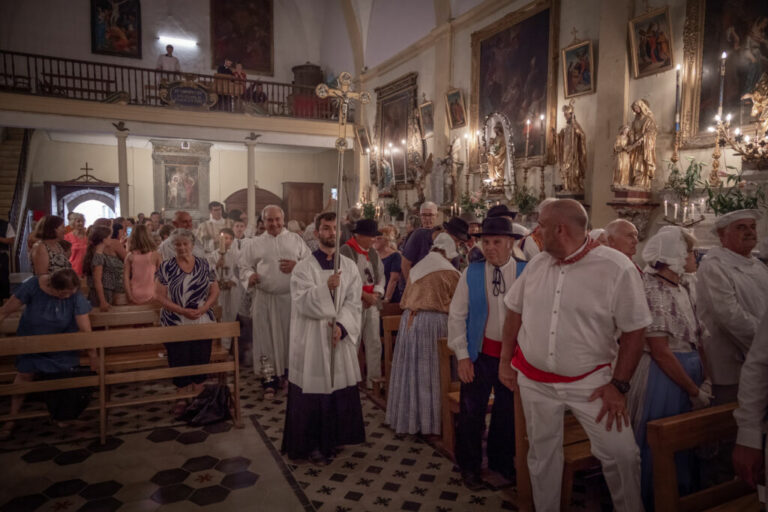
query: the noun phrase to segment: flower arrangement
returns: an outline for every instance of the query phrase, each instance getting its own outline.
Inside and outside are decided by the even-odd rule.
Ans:
[[[677,196],[680,201],[686,202],[694,195],[697,186],[701,187],[705,184],[701,179],[702,169],[706,164],[689,157],[689,164],[684,173],[674,163],[670,162],[668,166],[670,173],[664,188],[671,191]]]
[[[516,189],[513,199],[514,204],[516,204],[519,212],[522,215],[529,215],[535,212],[539,202],[539,200],[537,196],[530,193],[527,187],[523,186]]]
[[[374,220],[376,217],[376,206],[371,202],[367,202],[362,205],[363,211],[363,216],[365,219]]]
[[[463,193],[460,200],[460,204],[462,211],[473,213],[476,217],[483,217],[488,208],[487,203],[483,200],[481,191],[475,191],[470,193],[466,192]]]
[[[404,212],[403,208],[399,205],[399,201],[396,195],[394,201],[387,203],[386,208],[387,212],[392,219],[399,219]]]

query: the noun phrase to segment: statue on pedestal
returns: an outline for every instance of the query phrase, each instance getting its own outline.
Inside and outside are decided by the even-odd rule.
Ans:
[[[504,177],[506,160],[507,156],[506,143],[502,124],[498,121],[493,128],[494,135],[489,142],[489,147],[487,155],[488,172],[488,176],[494,184],[502,184]]]
[[[629,137],[630,129],[628,125],[622,125],[614,144],[615,164],[613,182],[614,188],[621,188],[629,186],[631,178],[630,173],[630,157],[629,153],[630,139]]]
[[[582,195],[584,191],[584,180],[587,164],[586,136],[582,128],[577,121],[574,111],[574,101],[572,100],[562,108],[566,121],[566,125],[556,136],[556,149],[557,161],[560,172],[563,190]]]
[[[631,107],[635,115],[630,131],[630,145],[629,149],[630,161],[630,169],[632,185],[649,191],[654,177],[656,168],[656,147],[657,127],[654,117],[646,100],[641,99],[634,102]]]
[[[432,173],[433,163],[433,157],[430,152],[425,162],[416,169],[415,186],[417,191],[418,203],[421,204],[426,201],[425,193],[424,193],[427,181],[427,176]]]

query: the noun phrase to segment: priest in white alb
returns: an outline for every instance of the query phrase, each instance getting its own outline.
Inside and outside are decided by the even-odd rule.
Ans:
[[[231,229],[233,225],[233,221],[223,216],[223,206],[220,202],[214,201],[208,204],[210,217],[207,221],[201,222],[195,234],[198,240],[203,244],[206,254],[210,254],[218,251],[220,243],[220,233],[221,229],[227,228]]]
[[[338,274],[333,272],[336,232],[336,215],[332,212],[324,212],[317,217],[315,234],[321,245],[311,256],[296,265],[290,282],[291,296],[293,308],[291,312],[289,384],[282,452],[292,459],[306,459],[319,464],[328,464],[335,456],[340,446],[365,442],[365,435],[360,397],[357,384],[362,379],[357,356],[361,328],[362,306],[360,291],[362,284],[357,267],[351,259],[340,255]],[[334,303],[334,294],[339,294],[338,310]],[[331,324],[336,319],[331,339]]]
[[[253,361],[255,374],[261,375],[261,356],[265,354],[278,376],[282,376],[288,367],[288,341],[291,309],[290,278],[296,264],[310,256],[309,250],[302,238],[284,228],[284,214],[280,206],[270,205],[263,209],[262,214],[267,229],[264,233],[243,243],[239,261],[239,276],[246,289],[254,290],[252,306],[253,332]]]

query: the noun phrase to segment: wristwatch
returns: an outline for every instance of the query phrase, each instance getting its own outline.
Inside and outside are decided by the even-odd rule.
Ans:
[[[625,394],[630,390],[630,383],[626,381],[623,381],[613,378],[610,382],[620,393]]]

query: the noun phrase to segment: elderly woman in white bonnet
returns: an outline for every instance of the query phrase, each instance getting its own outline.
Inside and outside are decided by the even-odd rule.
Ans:
[[[681,283],[683,275],[697,270],[694,252],[695,238],[688,232],[678,227],[668,227],[650,238],[643,249],[642,256],[647,263],[643,277],[646,295],[652,316],[652,323],[646,330],[645,351],[631,381],[631,389],[628,395],[628,405],[636,439],[642,455],[642,470],[641,475],[643,500],[647,509],[652,509],[653,503],[652,463],[646,437],[646,425],[648,421],[680,414],[694,409],[708,406],[711,400],[711,384],[705,382],[704,354],[701,343],[702,330],[695,314],[695,305],[687,289]],[[678,461],[678,481],[682,490],[691,487],[687,461]]]
[[[430,252],[411,269],[400,305],[403,310],[393,357],[386,415],[386,422],[398,433],[437,435],[441,430],[441,405],[438,339],[447,336],[447,326],[450,304],[460,276],[450,261],[458,255],[454,239],[448,233],[440,233],[434,240]]]

